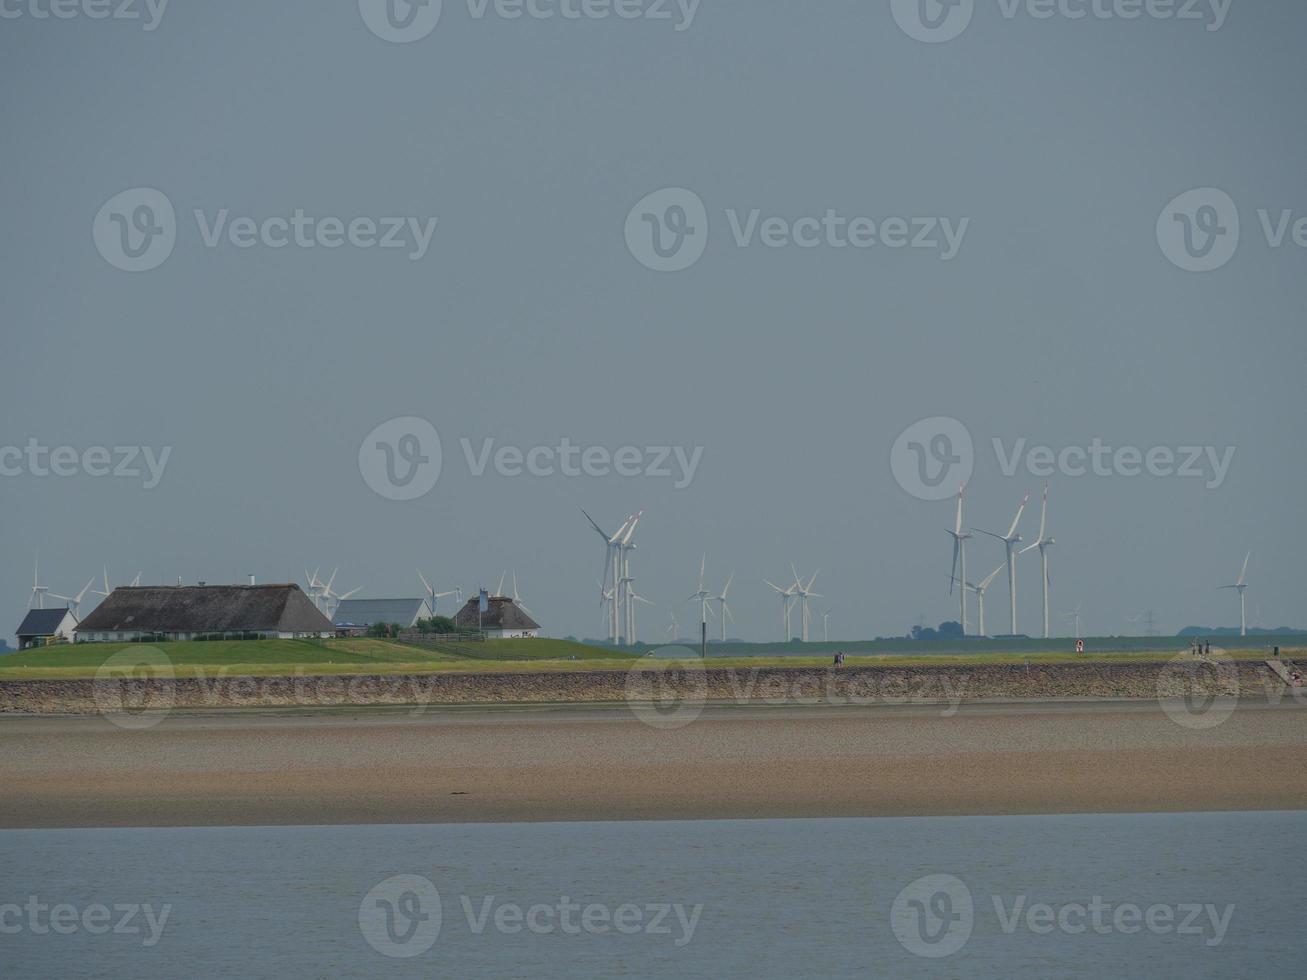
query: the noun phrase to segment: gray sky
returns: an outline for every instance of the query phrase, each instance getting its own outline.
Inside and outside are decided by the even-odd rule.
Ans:
[[[707,551],[710,588],[735,569],[736,636],[776,639],[780,608],[761,579],[817,570],[835,637],[885,635],[956,616],[947,591],[952,505],[907,493],[890,465],[895,438],[920,418],[957,418],[975,441],[966,523],[1003,530],[1023,492],[1034,494],[1021,530],[1033,540],[1041,480],[1023,465],[1005,475],[991,440],[1052,447],[1236,447],[1224,479],[1055,473],[1050,482],[1054,611],[1082,606],[1088,632],[1129,631],[1128,618],[1152,607],[1161,627],[1237,624],[1237,599],[1221,591],[1251,548],[1249,622],[1304,625],[1302,406],[1307,250],[1294,243],[1293,221],[1305,216],[1302,45],[1307,12],[1300,3],[1234,0],[1222,23],[1153,18],[1036,18],[1007,0],[978,0],[965,31],[945,43],[922,43],[898,26],[887,1],[702,0],[687,28],[673,3],[671,19],[508,19],[447,0],[434,31],[409,43],[388,43],[369,30],[356,2],[169,2],[154,31],[138,20],[41,19],[11,0],[0,23],[0,118],[9,177],[0,185],[6,382],[0,395],[0,445],[173,447],[161,477],[41,476],[6,456],[0,606],[11,633],[29,595],[34,551],[41,549],[43,585],[74,592],[107,561],[113,581],[282,580],[309,565],[341,566],[337,584],[374,596],[416,594],[418,565],[443,588],[492,584],[507,567],[550,634],[598,635],[601,546],[579,508],[612,525],[644,507],[634,559],[645,638],[662,638],[670,603],[688,634],[699,555]],[[692,479],[473,473],[460,445],[557,446],[563,437],[582,447],[704,447]],[[737,244],[730,221],[769,216],[867,218],[968,219],[954,257],[932,248],[773,247]],[[237,247],[224,230],[213,248],[203,238],[222,211],[235,218],[439,219],[428,248]],[[361,476],[359,446],[376,426],[405,415],[430,420],[444,447],[439,482],[418,500],[387,500]],[[645,196],[666,187],[691,189],[706,205],[707,249],[681,272],[646,269],[623,240],[628,213]],[[163,192],[176,211],[175,249],[149,272],[123,272],[98,249],[92,223],[115,194],[142,186]],[[1181,229],[1167,203],[1193,188],[1220,188],[1239,210],[1239,246],[1226,265],[1201,273],[1176,267],[1156,228]],[[1021,630],[1038,631],[1037,562],[1025,555],[1020,573]],[[970,548],[973,579],[998,564],[1002,546],[984,538]],[[991,633],[1003,619],[1005,588],[996,582],[986,608]],[[1285,208],[1293,212],[1280,247],[1268,242],[1259,208],[1275,232]]]

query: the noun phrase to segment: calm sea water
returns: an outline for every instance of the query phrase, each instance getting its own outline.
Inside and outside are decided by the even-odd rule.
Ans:
[[[503,825],[0,831],[0,974],[6,976],[263,977],[607,977],[984,976],[1299,977],[1307,950],[1307,813],[1250,813]]]

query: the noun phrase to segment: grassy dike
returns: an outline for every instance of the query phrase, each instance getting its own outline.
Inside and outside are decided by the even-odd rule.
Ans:
[[[1189,690],[1268,697],[1284,693],[1284,683],[1267,667],[1263,650],[1222,651],[1220,664],[1162,650],[1079,656],[1059,651],[978,653],[967,656],[851,656],[842,668],[833,668],[828,657],[750,657],[684,661],[633,658],[568,642],[536,639],[491,651],[498,641],[487,641],[476,657],[373,640],[125,644],[54,647],[0,659],[0,713],[70,713],[186,709],[598,703],[681,700],[739,703],[855,704],[1013,699],[1152,699],[1174,686],[1177,697]],[[1296,651],[1282,651],[1291,663]]]

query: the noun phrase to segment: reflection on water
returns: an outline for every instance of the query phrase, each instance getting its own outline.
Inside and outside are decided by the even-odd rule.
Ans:
[[[23,831],[0,831],[0,956],[6,976],[379,976],[537,977],[592,976],[726,977],[1012,975],[1300,976],[1304,938],[1306,813],[1249,813],[626,823]]]

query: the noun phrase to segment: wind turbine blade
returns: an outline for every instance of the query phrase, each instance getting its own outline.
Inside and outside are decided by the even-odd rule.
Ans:
[[[424,587],[429,594],[433,594],[434,590],[423,574],[420,569],[416,571]]]
[[[600,527],[583,508],[582,511],[583,514],[594,529],[605,541],[609,541],[610,535],[603,531]]]
[[[983,529],[973,528],[973,531],[987,535],[1001,541],[1005,541],[1008,540],[1004,536],[994,532]]]
[[[1242,585],[1244,583],[1249,562],[1251,555],[1251,550],[1246,555],[1238,581],[1238,584]]]
[[[643,512],[641,509],[630,521],[630,525],[622,539],[622,543],[624,546],[628,544],[642,516]]]
[[[953,584],[956,580],[956,576],[958,568],[960,548],[961,548],[960,540],[955,536],[954,541],[952,567],[950,575],[950,584],[949,593],[951,596],[953,589]]]
[[[701,558],[701,566],[699,576],[699,592],[703,593],[703,587],[706,563],[706,552]]]
[[[1048,498],[1048,484],[1046,481],[1043,488],[1041,511],[1040,528],[1039,526],[1038,540],[1043,541],[1045,536],[1046,518]]]
[[[764,579],[763,581],[778,593],[784,596],[788,594],[786,590],[782,589],[778,586],[768,580]]]
[[[814,572],[807,585],[803,587],[804,591],[811,590],[820,572],[820,570]]]
[[[1010,540],[1015,533],[1019,522],[1030,496],[1027,491],[1020,504],[1008,533],[1005,537]]]
[[[498,596],[503,596],[503,587],[505,579],[507,575],[507,569],[501,575],[500,579],[499,579],[495,594]]]
[[[1024,554],[1029,551],[1040,546],[1040,541],[1036,541],[1025,547],[1018,550],[1018,555]]]
[[[732,571],[728,577],[728,579],[721,593],[721,598],[724,600],[733,581],[734,571]]]

